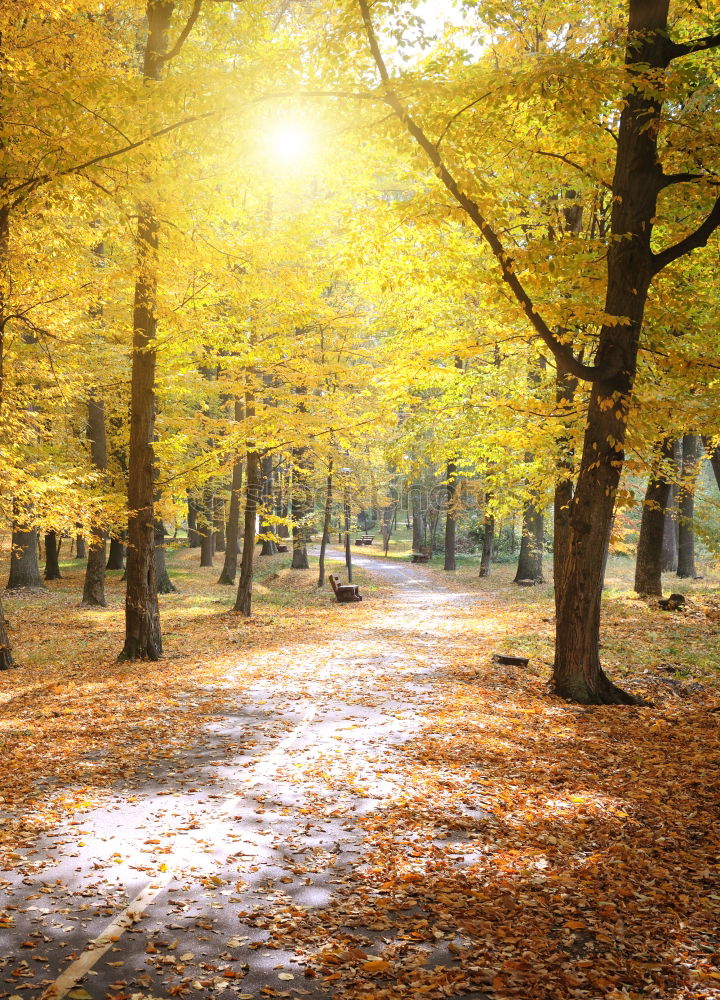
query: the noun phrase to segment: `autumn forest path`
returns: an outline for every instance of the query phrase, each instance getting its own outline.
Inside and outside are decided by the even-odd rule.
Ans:
[[[5,990],[25,989],[24,996],[157,997],[192,995],[320,997],[354,995],[364,981],[370,988],[401,956],[411,969],[441,966],[453,960],[444,932],[429,928],[425,938],[391,934],[393,922],[362,887],[377,860],[366,857],[366,844],[409,792],[400,759],[405,744],[421,732],[425,707],[435,699],[436,674],[452,657],[451,637],[463,628],[455,611],[484,598],[456,593],[432,580],[425,569],[354,554],[356,562],[393,588],[391,596],[375,602],[331,607],[345,619],[341,631],[310,644],[304,634],[277,651],[282,667],[265,686],[257,684],[196,736],[188,753],[117,789],[103,807],[92,809],[45,837],[20,875],[5,882],[13,924],[0,930],[0,957],[16,956],[0,973]],[[413,831],[407,831],[407,855],[411,861]]]

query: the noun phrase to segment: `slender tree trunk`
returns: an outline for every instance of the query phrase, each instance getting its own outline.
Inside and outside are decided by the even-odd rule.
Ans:
[[[486,511],[484,518],[483,542],[479,572],[479,577],[489,577],[491,573],[491,569],[495,537],[495,518],[493,514]]]
[[[76,560],[85,560],[87,557],[87,549],[85,539],[82,535],[78,534],[76,537],[76,552],[75,556]]]
[[[59,564],[59,549],[60,549],[58,536],[55,531],[50,531],[45,533],[44,541],[45,549],[45,561],[44,580],[52,580],[61,579],[61,574]]]
[[[677,575],[681,578],[696,578],[695,560],[694,529],[694,505],[696,484],[700,466],[700,458],[702,454],[699,437],[694,434],[684,434],[682,442],[681,486],[679,491],[678,554]]]
[[[218,581],[220,585],[234,585],[237,569],[237,561],[239,545],[240,499],[243,482],[243,463],[238,453],[236,453],[233,464],[230,501],[228,514],[226,548],[223,567]],[[234,417],[236,422],[241,422],[243,418],[243,407],[240,401],[236,399]]]
[[[200,567],[212,567],[213,563],[213,494],[208,490],[204,490],[202,501],[198,509],[198,530],[201,542],[200,549]]]
[[[329,533],[331,520],[333,496],[332,494],[333,478],[333,460],[329,459],[328,472],[326,483],[326,493],[324,509],[323,527],[319,558],[319,570],[318,587],[323,587],[325,579],[325,558],[326,546],[329,539]]]
[[[447,463],[447,508],[444,541],[444,571],[456,571],[456,514],[455,503],[457,487],[456,472],[456,465],[452,462]]]
[[[155,518],[155,572],[158,594],[167,594],[177,592],[177,588],[172,581],[167,568],[165,544],[166,534],[166,530],[164,522],[161,518]]]
[[[247,617],[251,616],[252,604],[252,588],[257,512],[259,498],[261,474],[259,454],[251,443],[248,448],[246,460],[245,512],[244,519],[243,546],[237,595],[234,609]],[[246,412],[249,417],[254,416],[254,408],[252,398],[248,393],[246,397]]]
[[[263,514],[261,518],[260,532],[263,536],[274,532],[273,526],[265,519],[265,513],[272,513],[272,508],[274,491],[273,476],[273,460],[272,455],[264,455],[261,461],[262,488],[262,500]],[[273,556],[277,554],[276,544],[273,538],[265,537],[262,540],[260,556]]]
[[[412,514],[412,550],[418,552],[424,547],[425,535],[425,525],[422,507],[422,502],[421,491],[419,487],[412,487],[411,492]]]
[[[224,553],[226,549],[225,520],[225,502],[222,497],[216,496],[214,502],[214,549],[216,553]]]
[[[537,583],[544,583],[543,568],[544,530],[544,516],[542,510],[538,508],[538,498],[534,495],[529,498],[524,507],[523,514],[522,535],[517,570],[514,580],[515,584],[522,580],[531,580]]]
[[[304,465],[306,458],[304,449],[298,449],[295,454],[296,466],[293,481],[291,508],[292,512],[292,538],[293,548],[291,568],[302,570],[309,569],[307,550],[307,519],[310,507],[307,491],[307,471]],[[305,408],[301,404],[301,410]]]
[[[662,562],[662,572],[676,572],[678,560],[678,488],[676,480],[680,477],[680,467],[682,459],[682,438],[672,440],[672,459],[668,470],[671,483],[664,519]]]
[[[111,537],[110,541],[108,559],[106,569],[111,570],[124,570],[125,566],[125,546],[120,538]]]
[[[667,477],[668,465],[672,463],[673,441],[665,438],[660,456],[661,466],[655,469],[648,482],[641,517],[641,523],[637,549],[634,589],[640,596],[662,596],[662,572],[665,513],[672,485]]]
[[[198,505],[197,500],[193,495],[188,494],[187,504],[188,508],[187,522],[188,524],[187,539],[188,547],[194,548],[200,547],[201,541],[200,534],[197,529],[197,525]]]
[[[10,206],[6,204],[0,207],[0,416],[4,400],[4,372],[5,350],[6,301],[6,296],[10,287],[9,274],[9,240]],[[0,601],[0,670],[11,669],[14,665],[14,661],[1,599]],[[0,191],[4,190],[6,178],[0,177]],[[5,148],[0,136],[0,152]]]
[[[138,206],[136,277],[133,312],[133,339],[131,383],[129,465],[128,470],[128,554],[126,570],[125,641],[119,660],[149,659],[157,660],[163,653],[155,571],[154,458],[155,385],[156,353],[159,221],[153,205],[146,201]],[[143,74],[145,81],[159,81],[162,75],[163,57],[168,47],[168,36],[175,3],[168,0],[147,0],[148,33],[144,58]]]

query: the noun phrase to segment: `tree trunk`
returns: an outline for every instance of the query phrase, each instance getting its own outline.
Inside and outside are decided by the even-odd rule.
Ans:
[[[261,518],[260,531],[261,535],[266,535],[274,533],[274,528],[265,518],[265,513],[272,513],[274,489],[273,480],[273,460],[271,455],[264,455],[261,461],[262,488],[262,502],[263,514]],[[263,537],[262,542],[260,556],[273,556],[277,554],[276,544],[273,538]]]
[[[679,495],[678,536],[678,553],[677,576],[681,578],[696,578],[694,535],[694,504],[696,484],[700,466],[700,458],[702,454],[699,437],[694,434],[684,434],[682,441],[681,485]]]
[[[216,496],[214,502],[214,551],[217,553],[224,553],[226,549],[225,520],[225,502],[222,497]]]
[[[456,473],[456,465],[452,462],[447,463],[447,506],[444,541],[444,571],[456,571],[456,514],[455,503],[457,486]]]
[[[678,488],[676,482],[671,481],[670,490],[664,518],[662,565],[663,572],[676,572],[678,560]],[[672,459],[669,471],[671,479],[679,479],[682,456],[682,439],[675,439],[672,443]]]
[[[201,541],[200,535],[197,529],[197,524],[198,504],[196,498],[189,494],[187,500],[188,511],[187,520],[188,525],[187,538],[188,548],[200,547]]]
[[[90,543],[83,588],[82,606],[106,606],[105,585],[106,555],[106,533],[103,526],[96,522],[91,525],[90,536]],[[107,468],[107,447],[104,402],[92,397],[88,401],[87,437],[90,445],[92,464],[102,474]],[[122,545],[120,555],[120,568],[122,568]]]
[[[133,343],[131,376],[130,437],[128,479],[128,556],[126,570],[127,583],[125,609],[126,630],[124,647],[118,659],[158,659],[163,653],[155,571],[154,456],[155,387],[158,277],[157,273],[160,224],[153,205],[144,201],[138,207],[136,254],[136,275],[133,312]],[[148,34],[144,53],[143,76],[145,81],[160,81],[174,8],[174,0],[147,0]]]
[[[495,535],[495,519],[493,514],[486,512],[484,518],[483,542],[479,572],[479,577],[489,577],[491,573],[491,569]]]
[[[0,207],[0,412],[4,401],[4,372],[5,350],[6,305],[6,292],[10,288],[9,261],[9,237],[10,207],[7,203]],[[0,601],[0,670],[10,669],[14,666],[14,662],[1,600]],[[4,148],[0,137],[0,151]]]
[[[325,558],[326,546],[329,539],[329,532],[332,512],[333,460],[329,459],[328,472],[326,483],[326,495],[324,509],[323,527],[319,558],[319,570],[318,587],[323,587],[325,580]]]
[[[45,548],[45,559],[44,580],[52,580],[61,579],[59,563],[59,547],[58,534],[54,531],[45,532],[44,542]]]
[[[233,464],[231,490],[228,516],[226,545],[224,563],[218,582],[220,585],[234,585],[237,569],[237,561],[239,545],[240,503],[243,480],[243,465],[241,457],[236,453]],[[243,410],[241,401],[236,400],[234,418],[239,423],[243,418]]]
[[[418,552],[424,547],[426,530],[422,508],[422,501],[421,492],[419,487],[413,487],[411,491],[412,515],[412,550]]]
[[[523,514],[522,535],[517,570],[514,580],[515,584],[522,580],[532,580],[537,583],[544,583],[543,568],[544,530],[544,513],[539,509],[537,497],[533,494],[524,505]]]
[[[36,530],[23,527],[19,517],[20,509],[18,503],[13,503],[15,518],[13,522],[12,541],[12,549],[9,578],[7,586],[7,590],[30,588],[44,588],[40,575],[38,556],[38,536]]]
[[[204,490],[202,501],[198,508],[198,530],[200,538],[200,567],[213,567],[213,494],[208,490]]]
[[[120,538],[111,537],[110,541],[108,559],[106,569],[111,570],[123,570],[125,567],[125,546]]]
[[[558,437],[556,461],[557,477],[554,494],[553,517],[553,579],[558,580],[561,567],[569,556],[569,535],[570,529],[569,514],[573,496],[573,474],[574,452],[570,430],[573,406],[578,383],[577,379],[570,375],[561,363],[558,363],[556,377],[556,406],[558,413],[562,414],[563,430]]]
[[[155,574],[158,594],[162,594],[177,593],[177,588],[173,583],[169,575],[166,562],[165,544],[166,532],[164,521],[160,518],[155,518]]]
[[[309,499],[307,493],[307,471],[304,464],[306,458],[304,449],[297,449],[295,453],[296,466],[293,478],[292,498],[291,502],[292,520],[292,557],[291,568],[301,570],[309,569],[307,550],[307,519],[310,509]],[[304,408],[301,403],[301,413]]]
[[[614,373],[592,383],[576,490],[570,507],[568,553],[557,578],[556,646],[553,679],[557,693],[580,703],[634,703],[638,700],[611,684],[601,668],[599,656],[600,617],[604,562],[619,480],[624,462],[624,445],[645,306],[656,263],[650,245],[662,182],[658,165],[656,122],[661,114],[660,83],[649,90],[643,83],[627,92],[619,124],[613,185],[611,236],[607,253],[607,282],[604,313],[613,319],[601,327],[595,361],[600,370]],[[631,72],[642,72],[646,65],[663,70],[667,63],[668,0],[631,0],[625,61]]]
[[[248,450],[246,461],[246,477],[243,546],[237,595],[234,609],[247,617],[251,616],[252,602],[252,586],[257,512],[260,486],[260,457],[251,445]],[[254,416],[254,408],[248,396],[246,408],[248,416]]]
[[[640,596],[662,596],[662,572],[665,513],[672,485],[667,477],[667,465],[672,462],[673,442],[666,438],[662,445],[661,460],[666,465],[655,470],[649,479],[642,510],[640,530],[637,549],[634,589]]]
[[[76,537],[76,554],[75,556],[76,560],[85,560],[87,557],[87,549],[85,539],[83,536],[78,534]]]

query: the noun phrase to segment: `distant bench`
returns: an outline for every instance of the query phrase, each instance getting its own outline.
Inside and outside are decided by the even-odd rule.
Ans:
[[[334,575],[330,574],[328,578],[336,598],[339,603],[345,603],[361,601],[362,599],[357,585],[351,584],[342,584]]]
[[[373,535],[363,535],[356,538],[354,543],[357,545],[370,545],[373,543],[374,537]]]

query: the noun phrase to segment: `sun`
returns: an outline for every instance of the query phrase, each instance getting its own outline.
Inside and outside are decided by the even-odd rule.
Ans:
[[[281,165],[299,165],[308,159],[312,151],[312,137],[310,131],[301,123],[285,121],[276,123],[268,134],[268,149],[274,161]]]

